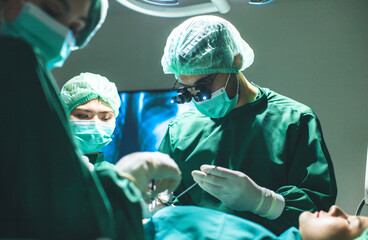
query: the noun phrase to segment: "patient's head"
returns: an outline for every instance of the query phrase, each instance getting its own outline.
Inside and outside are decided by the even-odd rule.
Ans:
[[[300,215],[299,220],[299,227],[301,235],[303,240],[318,240],[322,239],[327,240],[350,240],[358,237],[364,230],[368,228],[368,217],[358,216],[354,216],[346,214],[341,208],[335,205],[331,207],[329,211],[327,212],[322,211],[313,213],[309,212],[304,212]]]

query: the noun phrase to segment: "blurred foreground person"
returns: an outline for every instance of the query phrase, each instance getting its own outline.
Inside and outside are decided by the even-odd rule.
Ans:
[[[180,172],[174,162],[166,155],[158,153],[138,153],[126,157],[122,166],[118,163],[114,169],[108,167],[102,171],[90,172],[82,161],[82,153],[75,141],[70,128],[68,117],[60,100],[57,86],[49,71],[55,67],[61,67],[72,51],[85,46],[104,21],[107,12],[108,0],[34,0],[30,1],[16,0],[1,0],[0,5],[1,20],[0,39],[0,80],[3,84],[0,100],[7,103],[6,117],[1,117],[0,137],[2,141],[0,177],[0,194],[1,198],[0,215],[0,238],[52,239],[143,239],[141,220],[141,211],[138,201],[144,196],[146,187],[152,178],[168,182],[164,187],[173,190],[180,180]],[[110,192],[114,192],[115,198],[110,198]]]

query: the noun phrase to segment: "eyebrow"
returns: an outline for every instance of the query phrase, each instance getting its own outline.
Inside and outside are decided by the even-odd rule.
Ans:
[[[95,113],[95,111],[87,110],[85,109],[75,108],[75,110],[80,111],[82,111],[88,113]],[[98,112],[98,114],[104,113],[103,114],[109,113],[113,113],[113,110],[110,110],[106,111]]]
[[[69,13],[70,13],[71,9],[71,7],[69,3],[65,0],[58,0],[63,6],[66,12]],[[85,22],[89,21],[88,20],[88,16],[82,16],[80,17],[79,18],[79,19]]]
[[[201,78],[196,81],[194,86],[190,86],[183,84],[179,82],[180,85],[184,87],[190,88],[195,87],[199,85],[205,85],[203,84],[199,84],[206,81],[215,75],[213,74],[211,74],[206,76],[202,78]],[[214,79],[215,78],[211,79],[214,80]],[[215,76],[217,75],[216,73]]]
[[[64,9],[68,12],[72,11],[71,10],[71,8],[69,4],[66,0],[58,0],[64,7]]]
[[[359,222],[359,228],[362,228],[361,218],[359,217],[357,217],[357,218]]]
[[[361,216],[360,218],[360,216],[352,215],[350,219],[357,219],[358,221],[358,228],[362,228]],[[351,222],[348,217],[347,221],[350,222]]]

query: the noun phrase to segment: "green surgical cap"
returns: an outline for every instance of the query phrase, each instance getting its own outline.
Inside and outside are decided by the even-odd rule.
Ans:
[[[68,114],[76,107],[85,103],[93,99],[99,98],[109,105],[113,111],[116,118],[118,116],[120,104],[120,100],[117,89],[114,83],[110,82],[107,78],[97,74],[89,73],[82,73],[79,75],[74,77],[64,84],[61,91],[61,99],[67,105]]]
[[[235,27],[225,19],[215,16],[204,15],[190,18],[174,29],[168,37],[161,62],[164,73],[168,74],[183,75],[195,75],[219,72],[226,73],[236,73],[245,69],[253,63],[254,57],[253,51],[248,44],[244,41]],[[234,59],[239,53],[242,57],[241,64],[236,66]]]
[[[91,0],[91,5],[86,25],[77,36],[76,40],[77,44],[78,47],[81,48],[85,47],[90,40],[98,30],[101,26],[105,20],[107,14],[108,6],[108,0]]]
[[[368,240],[368,229],[366,229],[360,236],[354,239],[355,240]]]

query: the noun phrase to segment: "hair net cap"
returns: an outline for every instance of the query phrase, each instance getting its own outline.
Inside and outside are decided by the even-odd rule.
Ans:
[[[164,73],[168,74],[183,75],[193,75],[219,72],[228,73],[236,73],[245,69],[253,63],[254,57],[253,51],[240,35],[236,28],[229,22],[221,17],[205,15],[193,17],[185,21],[173,30],[168,37],[161,62]],[[236,65],[233,60],[239,53],[242,57],[241,64]]]
[[[85,103],[93,99],[99,98],[108,104],[112,109],[116,118],[118,116],[120,104],[120,100],[117,89],[115,84],[109,81],[107,78],[97,74],[89,73],[82,73],[79,75],[74,77],[64,84],[61,91],[61,99],[66,105],[69,113],[76,107]]]
[[[78,34],[76,40],[77,44],[77,48],[82,48],[86,46],[90,40],[100,28],[105,20],[106,18],[107,13],[108,9],[108,0],[91,0],[91,5],[86,23],[85,27]]]

